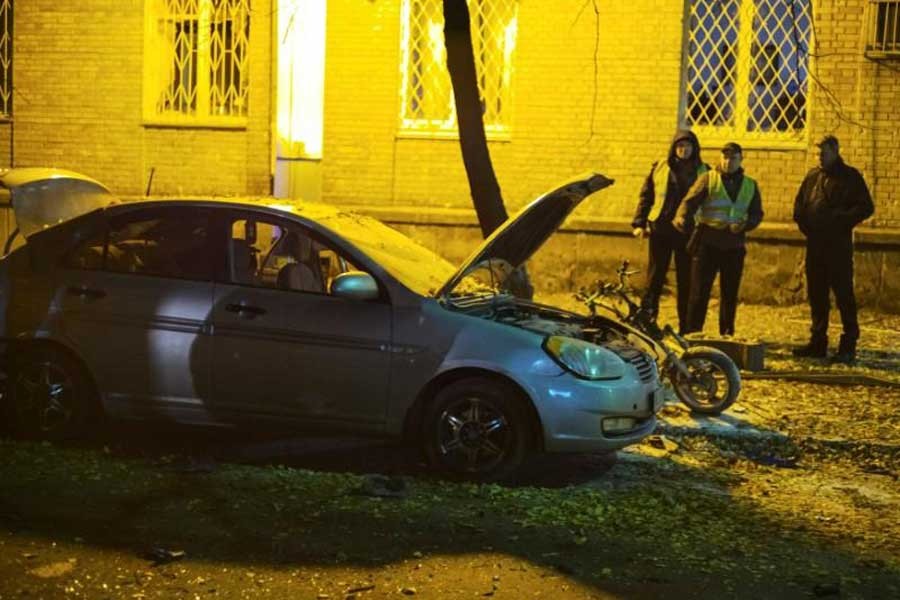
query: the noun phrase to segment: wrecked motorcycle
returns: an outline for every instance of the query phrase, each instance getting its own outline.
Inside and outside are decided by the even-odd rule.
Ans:
[[[611,313],[652,341],[660,373],[667,376],[677,397],[695,413],[718,415],[732,405],[738,397],[741,387],[741,380],[738,368],[729,356],[716,348],[701,346],[691,346],[689,341],[679,334],[668,323],[660,328],[652,314],[633,300],[629,295],[628,278],[639,271],[629,269],[629,263],[626,259],[617,270],[618,283],[598,281],[595,289],[590,291],[583,289],[574,295],[590,310],[591,319],[603,319],[597,312],[598,307]],[[618,302],[603,302],[607,298],[612,298]]]

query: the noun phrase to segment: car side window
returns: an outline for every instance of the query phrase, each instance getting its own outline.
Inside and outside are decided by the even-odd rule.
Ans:
[[[285,221],[263,218],[239,218],[232,221],[228,245],[229,275],[232,283],[251,286],[323,294],[328,292],[331,281],[336,275],[357,268],[343,257],[317,240],[301,227]]]
[[[100,270],[103,268],[106,237],[106,232],[104,228],[102,231],[96,232],[76,245],[74,249],[64,258],[64,267],[81,270]]]
[[[204,281],[212,280],[214,260],[210,253],[208,212],[202,209],[181,207],[149,210],[125,215],[114,220],[110,226],[107,241],[104,269],[108,271]]]

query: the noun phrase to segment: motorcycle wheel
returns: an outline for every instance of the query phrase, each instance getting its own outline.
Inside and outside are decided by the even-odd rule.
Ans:
[[[674,373],[672,379],[674,390],[679,399],[695,413],[718,415],[732,405],[737,399],[741,389],[741,380],[738,368],[729,356],[718,349],[700,346],[688,348],[680,358],[684,363],[691,377],[686,378],[678,372]]]

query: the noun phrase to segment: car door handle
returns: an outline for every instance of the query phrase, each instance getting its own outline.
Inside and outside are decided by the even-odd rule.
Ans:
[[[241,304],[229,304],[225,306],[226,310],[248,318],[253,318],[253,317],[266,314],[266,309],[260,307]]]
[[[102,290],[90,288],[83,286],[71,286],[67,288],[67,294],[78,296],[84,299],[99,299],[106,296],[106,292]]]

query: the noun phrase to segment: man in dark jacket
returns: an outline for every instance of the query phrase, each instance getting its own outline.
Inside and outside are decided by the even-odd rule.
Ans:
[[[866,184],[860,172],[845,163],[839,154],[839,141],[829,134],[819,142],[819,167],[813,168],[806,176],[795,199],[794,218],[806,239],[806,253],[805,266],[808,296],[811,312],[811,335],[809,344],[794,350],[795,356],[825,358],[827,351],[827,333],[830,308],[829,291],[833,290],[841,317],[843,330],[836,355],[832,355],[832,361],[852,364],[855,360],[859,330],[853,284],[853,250],[852,229],[874,213],[874,206]]]
[[[634,236],[641,238],[649,235],[649,253],[647,277],[647,288],[641,305],[656,318],[661,294],[673,253],[675,257],[679,330],[684,330],[686,322],[690,275],[690,258],[685,250],[687,235],[672,228],[672,222],[682,198],[700,174],[710,169],[701,161],[699,140],[692,132],[678,129],[670,146],[667,158],[654,164],[644,183],[632,224]]]
[[[755,181],[744,174],[742,167],[742,149],[737,143],[731,142],[723,147],[720,162],[716,169],[700,176],[685,197],[673,222],[677,229],[684,231],[696,221],[695,229],[688,243],[688,251],[692,257],[691,285],[688,306],[688,326],[684,333],[703,330],[712,285],[717,273],[720,279],[719,335],[733,335],[739,289],[746,251],[745,233],[756,228],[763,218],[760,193]]]

